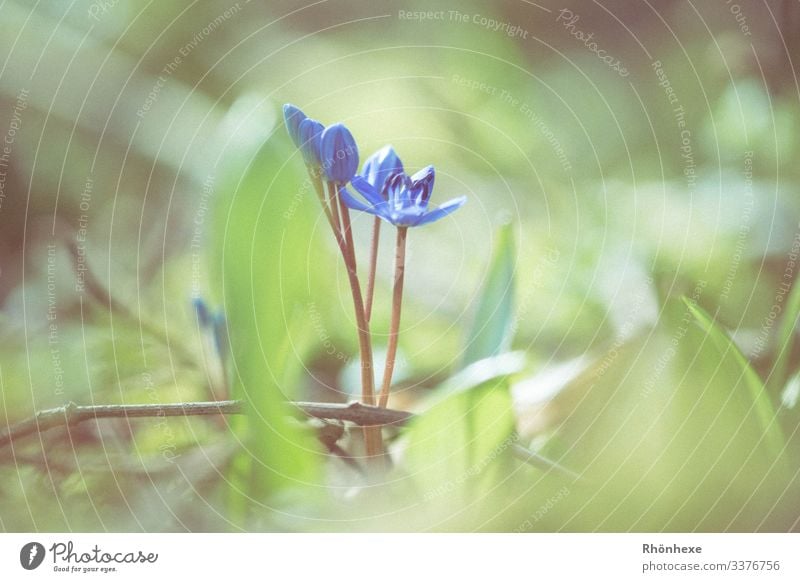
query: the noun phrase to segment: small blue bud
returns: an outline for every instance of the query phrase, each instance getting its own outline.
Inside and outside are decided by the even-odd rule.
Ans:
[[[201,328],[207,328],[211,322],[211,316],[206,302],[200,297],[195,297],[192,302],[196,315],[197,319]]]
[[[299,148],[302,142],[300,138],[299,126],[307,116],[297,107],[291,104],[285,104],[283,107],[283,111],[285,124],[290,137],[295,145],[295,146]]]
[[[358,170],[359,156],[358,149],[352,134],[344,125],[337,123],[326,128],[322,134],[321,141],[321,155],[322,167],[328,180],[341,184],[345,184],[351,180]]]
[[[321,138],[323,132],[325,128],[320,122],[306,117],[301,123],[299,127],[299,135],[300,143],[299,148],[307,165],[320,166],[321,162],[320,154]]]

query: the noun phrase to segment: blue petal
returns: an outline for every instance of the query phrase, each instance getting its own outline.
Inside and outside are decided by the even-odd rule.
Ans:
[[[430,165],[411,176],[411,181],[414,187],[413,196],[414,202],[425,206],[429,201],[434,184],[435,176],[435,171],[434,166]]]
[[[324,127],[320,122],[310,118],[306,118],[299,124],[299,137],[300,143],[299,148],[302,153],[306,164],[318,166],[321,164],[320,152],[321,138]]]
[[[422,217],[420,221],[416,223],[416,226],[420,226],[426,224],[434,222],[446,216],[461,207],[466,201],[466,196],[463,196],[449,201],[443,204],[439,207],[429,212]]]
[[[430,182],[432,186],[435,176],[435,169],[433,165],[428,165],[411,176],[411,180],[416,183],[419,182]]]
[[[371,206],[364,203],[352,196],[346,188],[342,188],[340,191],[340,195],[347,206],[351,209],[357,211],[366,212],[382,218],[385,220],[389,220],[386,214],[386,203],[382,202],[378,205]]]
[[[388,177],[393,173],[397,171],[403,172],[403,165],[399,157],[394,149],[391,145],[387,145],[374,153],[366,160],[362,169],[362,176],[371,184],[376,188],[379,193],[383,193],[383,189]]]
[[[340,195],[347,206],[351,209],[357,211],[369,211],[370,208],[371,207],[352,196],[346,188],[343,188],[339,190]]]
[[[390,207],[394,209],[398,208],[398,204],[401,204],[402,193],[406,186],[406,174],[402,171],[395,171],[386,178],[384,188],[381,194],[385,196]]]
[[[384,198],[380,195],[379,191],[369,182],[361,176],[356,176],[352,177],[351,184],[371,205],[376,206],[385,202]]]
[[[412,206],[396,211],[392,213],[392,222],[398,226],[405,226],[410,227],[418,225],[425,214],[425,209],[413,204]]]
[[[413,190],[414,186],[412,181],[406,174],[402,174],[401,179],[399,177],[395,182],[395,198],[394,207],[399,210],[409,208],[414,206],[414,202]]]
[[[322,134],[321,143],[321,156],[323,170],[329,180],[341,184],[349,182],[357,172],[359,159],[358,148],[350,131],[341,122],[327,127]]]
[[[300,139],[299,131],[299,127],[302,121],[306,119],[306,115],[298,108],[291,104],[284,104],[283,109],[284,119],[287,130],[292,140],[296,147],[299,147],[302,142]]]

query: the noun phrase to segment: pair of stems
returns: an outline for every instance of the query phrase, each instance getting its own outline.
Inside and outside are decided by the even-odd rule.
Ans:
[[[316,192],[336,239],[345,263],[354,303],[361,359],[362,387],[362,401],[368,405],[375,405],[375,394],[372,344],[369,326],[374,296],[380,228],[380,219],[376,217],[373,224],[366,304],[363,298],[357,272],[357,266],[349,210],[340,195],[340,185],[328,181],[326,197],[321,178],[312,174]],[[400,226],[397,230],[391,324],[384,371],[377,404],[384,409],[388,404],[392,378],[396,362],[404,280],[407,227]],[[381,427],[363,427],[367,456],[372,457],[383,453]]]
[[[385,365],[381,388],[379,393],[378,406],[385,408],[388,404],[392,378],[395,366],[398,343],[404,281],[406,244],[408,227],[397,226],[394,283],[393,287],[391,320]],[[377,263],[378,244],[380,233],[380,219],[375,217],[373,224],[370,269],[370,276],[368,284],[367,312],[366,316],[369,323],[371,313],[372,301],[375,283],[375,274]]]
[[[372,345],[361,288],[357,273],[357,266],[349,210],[340,195],[340,184],[328,181],[326,197],[321,177],[312,176],[318,197],[334,234],[346,267],[354,305],[359,344],[361,367],[362,401],[367,405],[375,405],[375,398]],[[363,426],[363,432],[367,457],[372,458],[379,457],[383,452],[383,448],[381,428],[377,426]]]

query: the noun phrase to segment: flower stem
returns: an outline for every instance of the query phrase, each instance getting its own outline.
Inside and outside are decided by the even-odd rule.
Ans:
[[[372,232],[370,261],[367,287],[365,312],[367,321],[371,321],[371,314],[374,295],[378,251],[380,235],[381,221],[377,216],[374,220]]]
[[[343,233],[339,210],[339,199],[337,186],[333,182],[328,182],[328,197],[332,215],[333,226],[336,232]]]
[[[354,308],[358,332],[359,346],[361,361],[362,398],[363,403],[367,405],[375,405],[375,394],[372,346],[369,325],[366,319],[362,293],[357,273],[357,267],[349,211],[341,198],[338,185],[328,182],[329,194],[333,199],[334,206],[338,201],[341,209],[340,215],[343,239],[342,252],[348,274],[354,304]],[[367,457],[378,457],[383,453],[381,428],[376,426],[364,426],[363,430]]]
[[[319,169],[313,169],[309,168],[309,175],[313,184],[315,191],[328,221],[332,229],[336,230],[330,206],[326,198],[322,179],[320,174],[321,170]]]
[[[395,272],[392,305],[392,312],[389,339],[383,378],[378,405],[382,407],[387,407],[398,344],[399,327],[400,321],[404,280],[407,227],[398,227],[395,260]]]

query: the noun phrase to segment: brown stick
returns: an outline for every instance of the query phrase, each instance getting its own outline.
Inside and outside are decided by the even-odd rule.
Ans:
[[[85,421],[106,418],[131,418],[201,416],[240,414],[244,411],[242,402],[237,400],[158,404],[125,404],[80,406],[72,402],[64,406],[40,411],[33,416],[8,427],[0,433],[0,447],[8,445],[16,440],[54,428],[74,426]],[[373,426],[402,425],[412,417],[411,413],[370,406],[355,402],[348,404],[301,402],[293,402],[292,406],[308,416],[322,419],[346,421],[362,426]]]
[[[236,400],[213,402],[197,402],[158,404],[127,404],[80,406],[73,402],[61,407],[39,411],[32,417],[9,426],[0,433],[0,447],[6,446],[19,439],[59,427],[70,427],[86,421],[104,418],[135,418],[202,416],[242,414],[244,409],[243,402]],[[362,426],[401,426],[411,421],[414,417],[412,413],[353,402],[348,404],[303,402],[291,402],[288,407],[309,416],[322,419],[346,421]],[[516,443],[512,449],[515,458],[544,470],[554,472],[577,481],[580,477],[568,469]]]

